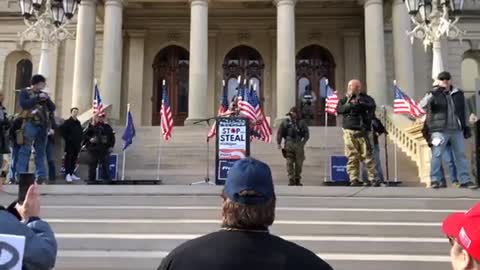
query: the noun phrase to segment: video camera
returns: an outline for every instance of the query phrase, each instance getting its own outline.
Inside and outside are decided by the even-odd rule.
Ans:
[[[303,96],[303,100],[304,104],[309,105],[311,105],[313,101],[313,96],[310,94],[306,94]]]

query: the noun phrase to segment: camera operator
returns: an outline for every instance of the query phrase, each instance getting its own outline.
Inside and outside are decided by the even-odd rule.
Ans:
[[[14,202],[7,208],[0,206],[0,234],[9,235],[17,235],[25,237],[25,246],[23,260],[23,270],[36,270],[40,269],[45,270],[53,269],[55,264],[57,252],[57,244],[54,233],[48,223],[40,218],[40,196],[38,190],[38,186],[34,185],[29,188],[25,198],[25,201],[21,204]],[[0,191],[2,187],[2,183],[0,181]],[[0,264],[0,269],[4,269]]]
[[[41,75],[34,75],[31,80],[31,87],[26,89],[22,89],[20,93],[20,105],[22,110],[19,116],[24,120],[24,125],[17,133],[17,142],[20,146],[18,156],[17,173],[24,173],[28,172],[28,167],[32,146],[35,148],[35,163],[37,183],[41,184],[45,182],[47,178],[47,174],[45,166],[45,160],[47,133],[51,126],[51,120],[50,115],[55,109],[55,105],[46,92],[42,91],[46,86],[46,79]]]
[[[316,97],[315,92],[312,91],[312,89],[311,85],[306,85],[304,93],[302,99],[301,106],[302,114],[302,118],[306,121],[309,126],[314,118],[314,102],[316,101]]]
[[[109,156],[112,151],[115,144],[115,137],[114,132],[110,125],[105,122],[105,114],[103,113],[94,116],[92,125],[90,124],[85,132],[86,142],[86,147],[89,155],[88,170],[88,184],[92,184],[96,182],[96,172],[97,164],[101,166],[100,176],[106,184],[111,184],[111,179],[109,171]]]
[[[284,120],[279,127],[277,135],[277,140],[278,148],[282,150],[282,155],[287,159],[287,171],[289,179],[289,186],[302,186],[301,181],[301,176],[303,164],[305,157],[304,151],[305,145],[309,139],[309,129],[305,121],[300,117],[301,115],[298,111],[297,107],[292,107],[288,113],[289,119]],[[282,149],[282,140],[285,140],[284,148]]]
[[[369,134],[371,129],[371,114],[375,107],[374,100],[360,90],[362,86],[360,80],[351,80],[348,84],[347,96],[341,99],[338,104],[337,109],[338,114],[343,116],[342,123],[344,132],[345,154],[348,159],[347,166],[347,170],[350,180],[350,186],[370,186],[372,183],[377,186],[381,183],[376,178],[375,162],[373,158],[373,148],[369,138]],[[363,182],[359,180],[359,167],[361,160],[367,168],[368,180]]]

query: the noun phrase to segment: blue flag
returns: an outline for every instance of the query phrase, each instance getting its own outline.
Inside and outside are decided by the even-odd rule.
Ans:
[[[126,128],[122,137],[122,138],[124,141],[123,151],[124,151],[131,145],[136,134],[135,128],[134,126],[132,112],[131,114],[130,109],[127,114],[127,119]]]

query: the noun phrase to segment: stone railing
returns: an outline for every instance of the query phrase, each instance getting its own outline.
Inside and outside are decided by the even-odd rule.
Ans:
[[[423,125],[423,121],[413,121],[404,115],[394,114],[392,107],[386,107],[385,110],[380,109],[378,113],[379,118],[384,122],[386,128],[389,133],[389,138],[394,141],[395,145],[399,148],[416,163],[418,169],[418,173],[421,183],[424,183],[428,186],[430,182],[430,169],[431,151],[421,132]]]

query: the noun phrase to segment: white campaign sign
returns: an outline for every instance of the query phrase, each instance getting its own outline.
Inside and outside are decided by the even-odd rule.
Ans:
[[[218,146],[218,153],[219,159],[232,160],[236,160],[246,157],[246,151],[247,130],[244,120],[229,119],[224,121],[219,122],[218,133],[219,133]]]
[[[22,270],[22,264],[23,260],[25,245],[25,236],[9,235],[0,234],[0,269],[13,270]]]

